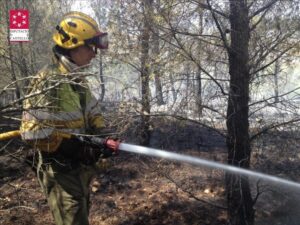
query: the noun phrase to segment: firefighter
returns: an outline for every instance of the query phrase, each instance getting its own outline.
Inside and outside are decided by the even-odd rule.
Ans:
[[[24,102],[22,120],[20,128],[22,139],[31,144],[37,150],[38,158],[37,168],[38,180],[46,196],[56,224],[61,225],[88,225],[89,203],[89,184],[96,171],[96,163],[106,147],[96,149],[76,139],[64,139],[60,132],[85,135],[99,134],[105,126],[98,100],[94,98],[89,89],[85,78],[86,68],[97,53],[97,49],[108,49],[107,33],[101,32],[95,20],[82,12],[70,12],[64,15],[53,36],[55,44],[53,48],[54,56],[53,62],[41,70],[30,82],[27,98]]]

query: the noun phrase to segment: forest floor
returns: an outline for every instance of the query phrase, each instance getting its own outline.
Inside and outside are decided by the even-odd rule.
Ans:
[[[208,169],[177,162],[174,162],[121,152],[119,156],[112,158],[112,166],[104,172],[97,175],[91,183],[91,198],[90,225],[158,225],[163,224],[186,225],[227,225],[226,202],[226,195],[224,189],[224,172],[216,169]],[[6,146],[2,143],[0,150],[0,224],[8,225],[12,224],[25,225],[54,225],[53,220],[43,194],[38,184],[35,173],[24,161],[27,150],[22,148],[20,141],[16,140]],[[225,163],[227,155],[225,141],[222,136],[211,130],[189,123],[175,123],[169,122],[153,129],[151,146],[179,153]],[[286,143],[286,135],[275,135],[263,138],[254,145],[252,164],[253,169],[293,180],[300,181],[300,155],[299,144],[295,142],[281,145],[277,143]],[[254,197],[259,189],[261,193],[255,206],[257,225],[272,224],[277,225],[299,225],[300,196],[292,189],[286,189],[283,185],[275,186],[261,181],[257,187],[257,181],[252,181]]]

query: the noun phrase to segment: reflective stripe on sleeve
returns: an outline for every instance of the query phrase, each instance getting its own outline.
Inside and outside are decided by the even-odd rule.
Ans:
[[[73,129],[60,129],[48,128],[44,128],[42,129],[41,129],[33,131],[27,131],[21,132],[22,139],[25,140],[29,141],[31,140],[44,139],[48,138],[52,135],[54,131],[59,133],[60,131],[63,132],[71,134],[85,134],[85,132],[83,128]]]
[[[81,119],[83,116],[81,111],[69,112],[57,112],[55,113],[47,111],[44,111],[40,109],[38,110],[32,110],[24,111],[23,114],[23,120],[44,120],[63,121],[67,121]]]

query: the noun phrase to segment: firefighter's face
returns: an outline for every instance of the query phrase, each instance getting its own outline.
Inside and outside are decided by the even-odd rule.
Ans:
[[[85,46],[80,46],[76,48],[71,50],[70,53],[71,58],[76,64],[76,65],[80,66],[84,66],[90,63],[91,60],[95,57],[95,53],[92,47],[83,45]]]

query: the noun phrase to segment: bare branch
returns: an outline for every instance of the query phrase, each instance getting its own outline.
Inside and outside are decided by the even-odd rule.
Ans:
[[[220,24],[216,16],[214,11],[212,10],[211,9],[212,16],[218,29],[220,34],[225,47],[228,53],[230,52],[230,47],[226,38],[226,35],[222,29]],[[207,3],[210,8],[212,8],[210,4],[210,0],[207,0]]]
[[[223,17],[228,19],[229,17],[228,15],[218,10],[212,8],[211,5],[202,3],[203,2],[195,1],[195,0],[191,2],[193,2],[199,6],[200,8],[208,10],[220,15],[223,16]]]
[[[266,11],[264,10],[269,10],[270,6],[271,7],[279,1],[281,0],[270,0],[266,5],[256,11],[251,15],[250,16],[249,18],[251,19],[262,12]]]
[[[293,119],[292,119],[288,121],[282,123],[278,123],[272,124],[263,128],[258,132],[251,136],[250,139],[251,142],[257,138],[261,135],[268,132],[268,131],[276,128],[283,127],[288,125],[293,124],[300,122],[300,118],[295,118]]]

